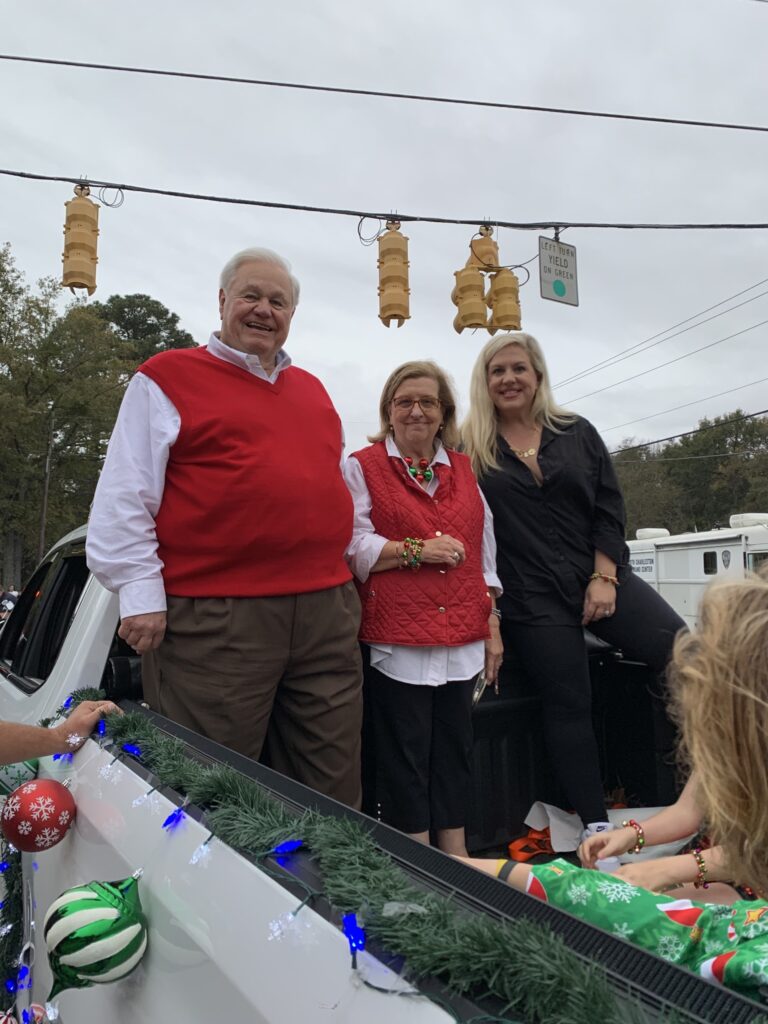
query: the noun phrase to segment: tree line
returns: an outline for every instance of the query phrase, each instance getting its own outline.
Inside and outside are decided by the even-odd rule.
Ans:
[[[627,538],[634,538],[637,529],[643,527],[666,527],[672,533],[708,530],[718,526],[727,526],[731,514],[742,512],[768,512],[768,416],[748,418],[741,409],[710,419],[701,419],[697,432],[664,444],[637,448],[635,439],[624,440],[613,460],[624,495],[627,509]]]
[[[0,551],[0,584],[20,586],[44,551],[63,534],[85,522],[106,448],[124,390],[138,364],[163,349],[193,346],[193,336],[179,327],[179,317],[148,295],[113,295],[103,302],[68,301],[62,310],[62,287],[55,279],[46,277],[32,289],[16,265],[9,244],[0,247]]]

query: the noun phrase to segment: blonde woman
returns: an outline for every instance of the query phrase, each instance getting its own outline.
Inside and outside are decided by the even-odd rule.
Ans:
[[[697,632],[677,637],[669,687],[681,726],[683,758],[691,770],[697,808],[702,812],[711,838],[717,845],[714,857],[703,851],[674,858],[687,866],[700,894],[700,901],[650,892],[618,878],[576,867],[562,860],[531,868],[514,862],[470,861],[474,866],[504,878],[512,884],[707,978],[758,998],[768,979],[768,903],[764,898],[740,900],[726,906],[710,901],[709,881],[731,878],[761,894],[768,888],[768,617],[768,579],[764,573],[741,581],[714,583],[704,596]],[[641,845],[642,827],[632,824],[636,848]]]
[[[624,504],[611,459],[596,429],[586,420],[558,406],[553,399],[545,360],[537,340],[527,333],[517,332],[494,336],[481,351],[473,369],[470,394],[471,408],[463,429],[465,448],[493,514],[498,553],[498,569],[504,592],[500,602],[503,642],[543,698],[547,752],[569,804],[582,819],[585,837],[608,828],[597,746],[591,723],[591,694],[583,627],[661,673],[667,664],[675,634],[685,624],[658,594],[631,573],[625,539]]]

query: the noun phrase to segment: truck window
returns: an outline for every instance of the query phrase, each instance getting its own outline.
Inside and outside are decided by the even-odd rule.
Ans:
[[[758,568],[768,561],[768,551],[763,552],[750,552],[748,556],[748,567],[750,571],[756,572]]]
[[[30,691],[38,688],[46,679],[55,663],[88,577],[88,572],[83,551],[75,550],[57,554],[51,561],[40,566],[21,595],[0,638],[0,671],[12,677],[13,682]]]
[[[717,555],[717,551],[708,551],[703,553],[703,569],[705,575],[713,575],[717,574],[718,568]]]

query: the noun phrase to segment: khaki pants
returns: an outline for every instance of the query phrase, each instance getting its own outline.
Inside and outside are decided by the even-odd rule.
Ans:
[[[337,587],[304,594],[257,598],[189,598],[168,596],[168,630],[159,648],[145,655],[142,664],[144,696],[150,707],[176,722],[255,760],[263,758],[272,768],[354,808],[360,807],[360,745],[362,710],[360,654],[357,639],[361,606],[352,581]]]

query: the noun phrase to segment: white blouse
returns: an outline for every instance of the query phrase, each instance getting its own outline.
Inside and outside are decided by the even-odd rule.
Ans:
[[[484,641],[480,640],[456,647],[418,647],[377,643],[371,645],[371,664],[381,673],[404,683],[437,686],[450,681],[467,680],[478,674],[484,667]],[[346,557],[352,571],[360,582],[366,581],[384,546],[390,538],[376,534],[371,519],[371,499],[360,462],[353,456],[347,459],[343,467],[343,473],[354,502],[354,518],[352,539],[346,553]],[[498,596],[503,592],[496,570],[496,550],[492,513],[478,487],[484,510],[484,521],[481,560],[485,583]],[[431,464],[450,464],[450,458],[440,442]],[[432,498],[440,486],[436,472],[424,489]],[[393,439],[389,436],[385,442],[388,455],[402,458]]]

